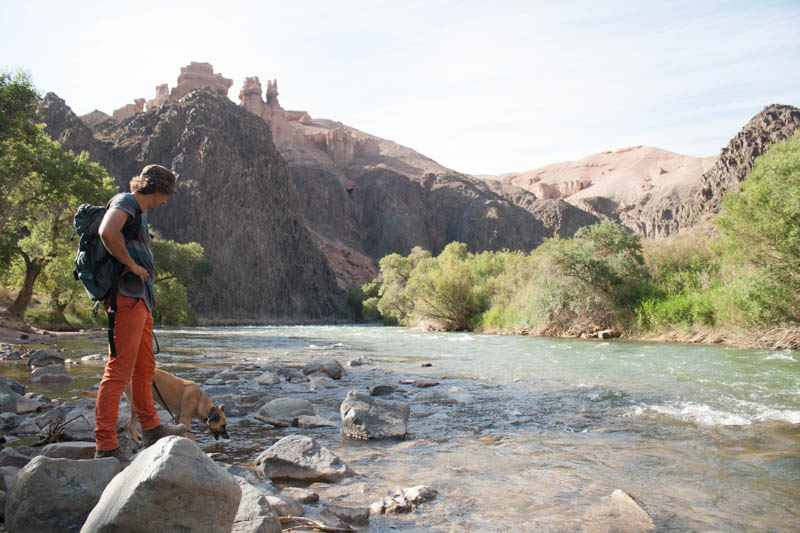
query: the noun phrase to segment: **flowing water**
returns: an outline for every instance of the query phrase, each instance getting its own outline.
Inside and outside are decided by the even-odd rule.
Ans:
[[[372,518],[370,531],[578,531],[604,528],[598,510],[616,488],[634,496],[660,531],[799,531],[800,527],[800,353],[743,350],[714,346],[585,341],[433,332],[374,326],[274,326],[161,330],[159,366],[200,383],[239,362],[301,366],[315,356],[332,356],[343,362],[366,355],[375,365],[350,368],[336,388],[310,392],[307,384],[252,387],[236,384],[205,387],[210,396],[238,397],[240,405],[258,405],[279,395],[310,399],[322,417],[339,421],[338,407],[347,390],[417,378],[439,381],[439,385],[422,390],[405,384],[406,394],[391,397],[410,402],[409,438],[405,441],[350,441],[333,428],[276,430],[244,418],[230,420],[231,440],[217,443],[204,434],[198,442],[221,461],[246,463],[287,433],[300,432],[315,437],[349,464],[360,475],[336,486],[314,485],[310,488],[349,505],[367,505],[397,488],[425,484],[437,489],[439,497],[410,514],[391,518]],[[78,355],[102,350],[103,337],[66,340],[63,345]],[[66,396],[97,381],[101,366],[81,365],[76,386],[61,393]]]

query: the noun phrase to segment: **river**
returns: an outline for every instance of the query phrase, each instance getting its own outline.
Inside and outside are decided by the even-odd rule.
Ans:
[[[405,441],[345,441],[336,428],[274,430],[246,419],[230,419],[231,440],[216,442],[205,434],[198,442],[221,461],[246,463],[282,436],[293,431],[308,433],[333,450],[359,474],[354,480],[320,493],[353,504],[369,504],[399,487],[426,484],[439,491],[438,499],[401,518],[373,520],[369,530],[468,531],[580,531],[595,528],[596,508],[617,488],[635,497],[660,531],[788,531],[800,529],[800,353],[785,351],[754,351],[715,346],[591,341],[436,332],[380,326],[279,326],[169,329],[158,331],[162,352],[158,357],[160,367],[201,383],[237,363],[302,365],[317,356],[335,356],[349,371],[338,388],[327,391],[309,391],[305,384],[253,389],[234,384],[206,387],[210,395],[243,396],[241,404],[294,395],[312,400],[321,416],[338,422],[338,405],[349,389],[419,377],[440,382],[427,390],[403,385],[407,393],[392,397],[410,402],[409,438]],[[66,339],[60,345],[75,357],[103,349],[103,336]],[[70,370],[80,377],[65,396],[98,381],[101,366],[81,365]],[[348,368],[347,360],[367,356],[375,365]]]

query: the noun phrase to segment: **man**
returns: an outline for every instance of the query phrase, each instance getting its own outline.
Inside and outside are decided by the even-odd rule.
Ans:
[[[168,197],[175,192],[176,177],[170,170],[162,166],[153,164],[146,167],[130,181],[130,193],[122,193],[112,197],[99,229],[100,237],[108,252],[123,266],[117,292],[106,301],[106,310],[114,312],[112,344],[109,348],[110,356],[99,387],[95,409],[96,425],[94,430],[96,446],[95,458],[115,457],[126,463],[128,458],[120,451],[116,429],[120,399],[129,382],[134,411],[142,429],[142,435],[145,446],[149,446],[162,437],[172,435],[183,435],[187,429],[182,423],[175,426],[162,425],[154,407],[152,392],[152,380],[155,364],[153,345],[153,320],[151,311],[155,303],[154,286],[155,271],[146,217],[140,216],[140,228],[133,228],[136,237],[126,240],[123,234],[124,224],[135,222],[137,213],[164,205]],[[116,307],[109,301],[116,296]]]

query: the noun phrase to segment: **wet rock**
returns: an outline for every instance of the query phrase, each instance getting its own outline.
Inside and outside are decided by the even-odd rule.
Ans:
[[[87,459],[94,459],[95,447],[94,442],[88,442],[74,441],[72,442],[61,442],[49,444],[43,447],[41,455],[52,458],[60,458],[76,460]]]
[[[51,364],[51,365],[36,369],[29,375],[29,383],[52,384],[65,384],[74,382],[74,378],[62,364]]]
[[[416,379],[418,380],[413,380],[411,384],[415,387],[420,388],[426,388],[435,386],[440,384],[438,383],[440,382],[424,379]]]
[[[242,491],[234,477],[223,468],[217,465],[192,441],[185,437],[166,437],[136,455],[131,464],[109,483],[96,506],[89,515],[81,531],[86,533],[97,531],[141,531],[143,517],[163,531],[231,531],[238,512]]]
[[[101,361],[105,359],[106,357],[107,356],[101,353],[97,353],[99,354],[92,354],[84,356],[82,356],[80,360],[84,362],[97,361]]]
[[[423,503],[434,499],[439,495],[436,490],[424,485],[420,485],[411,488],[399,489],[396,493],[391,496],[375,502],[370,505],[370,511],[374,514],[390,514],[409,513]]]
[[[256,378],[255,382],[260,385],[273,385],[281,383],[281,379],[279,375],[273,372],[265,372],[265,373]]]
[[[292,421],[292,425],[296,427],[304,428],[305,429],[321,427],[333,427],[336,425],[334,423],[328,420],[322,418],[318,416],[311,416],[303,415],[296,418]]]
[[[15,380],[8,378],[0,377],[0,392],[7,394],[13,393],[19,395],[25,395],[25,386]]]
[[[305,415],[314,417],[316,413],[311,402],[307,400],[291,398],[276,398],[263,405],[259,410],[260,415],[269,419],[289,421],[297,417]]]
[[[334,380],[326,374],[322,373],[316,373],[308,376],[309,384],[309,390],[313,392],[325,388],[335,388]]]
[[[271,484],[254,484],[254,486],[263,491],[267,501],[279,516],[300,516],[305,513],[305,509],[299,500],[290,494],[280,491]]]
[[[22,397],[14,393],[0,393],[0,413],[9,413],[16,414],[17,408],[17,399]]]
[[[241,489],[241,498],[231,533],[280,533],[281,529],[280,521],[276,512],[267,500],[265,491],[255,487],[242,478],[235,478]]]
[[[22,352],[15,350],[4,350],[0,355],[0,359],[10,361],[17,361],[22,360],[23,356]]]
[[[310,437],[298,435],[290,435],[280,440],[257,457],[255,465],[264,476],[273,479],[289,479],[307,481],[320,481],[335,482],[352,473],[348,466],[337,456],[327,448],[322,446]]]
[[[6,522],[9,531],[37,533],[75,531],[83,524],[92,509],[100,498],[106,486],[119,471],[119,462],[112,458],[88,461],[78,461],[37,456],[20,473],[18,479],[7,495]]]
[[[294,383],[300,383],[308,381],[305,375],[300,369],[289,367],[282,367],[277,370],[278,375],[283,377],[287,381]]]
[[[369,365],[373,364],[373,361],[369,357],[365,356],[360,356],[360,357],[349,360],[347,364],[352,367],[356,366]]]
[[[634,498],[618,488],[610,496],[603,498],[589,510],[584,518],[585,524],[591,524],[590,532],[609,532],[624,531],[633,533],[655,531],[655,525],[652,519]]]
[[[335,358],[322,358],[313,360],[304,366],[302,373],[307,376],[317,373],[323,373],[334,379],[340,379],[344,373],[344,369],[340,363]]]
[[[16,398],[16,414],[25,414],[40,411],[49,405],[39,400],[25,396],[20,396]]]
[[[284,489],[283,493],[295,499],[303,504],[315,504],[319,502],[320,498],[318,493],[305,489],[297,487],[288,487]]]
[[[339,408],[342,422],[342,432],[348,436],[361,439],[380,438],[404,438],[407,433],[407,426],[410,413],[410,407],[408,403],[379,400],[357,391],[350,391]]]
[[[324,518],[329,517],[335,517],[352,526],[364,526],[368,524],[370,511],[368,508],[352,508],[338,505],[326,504],[320,512],[320,516]]]
[[[27,456],[20,453],[15,449],[10,447],[4,447],[0,452],[0,467],[11,466],[22,468],[28,464],[31,459]]]
[[[384,385],[375,385],[369,388],[369,392],[370,396],[379,396],[391,394],[398,391],[399,389],[392,385],[388,385],[382,384]]]
[[[6,466],[0,468],[0,490],[9,492],[16,482],[19,474],[24,467]]]
[[[472,402],[473,398],[471,394],[464,390],[458,387],[454,386],[447,390],[446,397],[454,402],[463,403],[468,403]]]
[[[30,368],[37,368],[52,365],[64,365],[66,359],[58,352],[51,349],[46,349],[42,350],[36,350],[30,354],[26,365]]]

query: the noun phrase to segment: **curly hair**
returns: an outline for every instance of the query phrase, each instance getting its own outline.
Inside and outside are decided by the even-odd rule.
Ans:
[[[176,178],[173,172],[165,167],[155,164],[151,164],[143,168],[140,175],[133,177],[130,181],[130,189],[132,193],[151,194],[161,193],[168,195],[174,194],[176,190]]]

